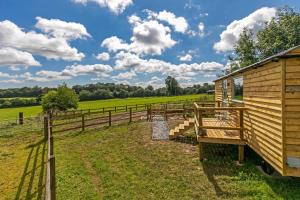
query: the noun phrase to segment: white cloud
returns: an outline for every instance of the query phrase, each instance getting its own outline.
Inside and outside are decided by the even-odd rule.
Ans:
[[[47,19],[40,17],[36,17],[37,22],[35,26],[35,27],[48,34],[52,36],[57,38],[74,39],[83,39],[87,37],[91,37],[84,26],[82,24],[73,22],[67,22],[57,19]]]
[[[2,78],[6,78],[11,76],[7,73],[0,72],[0,77]]]
[[[164,85],[164,83],[163,79],[156,76],[153,76],[145,85],[145,83],[143,84],[144,86],[149,85],[153,86],[155,88],[163,87]]]
[[[106,7],[112,12],[115,14],[119,14],[123,12],[129,5],[133,4],[133,1],[131,0],[74,0],[75,3],[78,3],[85,4],[89,2],[93,2],[97,3],[100,7]]]
[[[141,18],[136,15],[132,15],[128,17],[128,22],[131,24],[135,25],[141,22],[142,21]]]
[[[176,15],[174,13],[164,10],[158,13],[154,13],[154,11],[152,16],[161,21],[164,21],[173,26],[176,32],[184,33],[188,30],[188,26],[189,26],[185,18],[183,17],[176,17]]]
[[[0,80],[0,83],[13,83],[11,84],[23,83],[24,81],[23,80],[13,79],[7,79],[5,80]]]
[[[87,75],[95,75],[99,78],[104,77],[108,77],[111,72],[113,71],[112,67],[108,65],[98,64],[94,64],[92,65],[73,65],[67,66],[61,71],[42,70],[35,73],[34,75],[28,72],[25,73],[20,75],[16,75],[2,74],[4,78],[5,77],[11,78],[20,81],[24,82],[25,81],[46,82],[50,81],[67,80],[71,79],[78,76]],[[0,76],[1,78],[1,74],[0,72]]]
[[[136,55],[131,53],[125,52],[121,52],[116,55],[115,70],[126,70],[128,69],[133,70],[138,73],[154,73],[156,72],[167,75],[182,76],[195,76],[198,74],[204,74],[210,72],[214,72],[223,69],[224,66],[222,64],[215,62],[209,62],[195,63],[189,64],[183,63],[178,65],[167,62],[161,60],[153,59],[143,59]]]
[[[54,71],[43,70],[36,72],[35,76],[33,76],[29,73],[25,74],[24,79],[27,81],[46,82],[51,81],[66,80],[70,79],[73,77],[64,75],[60,72]]]
[[[182,61],[191,61],[192,59],[192,55],[188,54],[181,56],[179,56],[179,60]]]
[[[116,76],[112,77],[115,79],[132,79],[132,78],[137,76],[135,72],[133,71],[128,71],[130,72],[125,72],[121,73]]]
[[[98,64],[95,64],[91,65],[74,65],[68,66],[62,71],[62,75],[67,76],[71,76],[75,77],[81,75],[94,74],[99,77],[103,76],[107,77],[109,73],[113,71],[112,67],[108,65]]]
[[[276,8],[264,7],[255,11],[246,17],[239,20],[235,20],[228,25],[225,30],[221,33],[220,37],[220,41],[214,44],[214,49],[218,52],[224,52],[233,50],[235,45],[239,38],[239,36],[242,32],[244,28],[248,28],[250,29],[255,33],[259,30],[263,28],[266,22],[268,22],[274,17],[276,13]]]
[[[66,39],[62,38],[49,37],[48,35],[40,34],[33,31],[25,32],[11,21],[7,20],[0,22],[0,46],[4,47],[8,47],[16,49],[30,53],[36,55],[44,56],[48,59],[53,59],[57,60],[61,59],[69,61],[80,61],[85,55],[81,53],[75,48],[70,47],[70,46]]]
[[[0,48],[0,66],[8,66],[12,67],[21,66],[40,66],[40,63],[34,59],[32,55],[29,53],[22,51],[17,50],[12,48]]]
[[[111,52],[116,52],[122,50],[129,51],[140,55],[161,55],[165,49],[173,47],[177,43],[171,37],[170,32],[171,32],[170,28],[163,25],[155,20],[140,20],[135,15],[128,18],[129,22],[133,25],[133,34],[131,38],[131,43],[129,44],[124,41],[116,36],[114,36],[107,38],[102,42],[101,46],[107,48]]]
[[[127,50],[129,49],[129,45],[121,39],[116,36],[111,36],[113,37],[106,38],[101,44],[101,46],[107,48],[109,52],[116,52],[120,50]]]
[[[98,54],[96,57],[96,59],[103,61],[107,61],[110,60],[110,55],[106,52],[105,52]]]
[[[131,42],[130,47],[131,51],[140,54],[161,55],[162,53],[165,49],[173,47],[176,43],[171,37],[170,32],[171,32],[169,28],[161,24],[158,21],[152,20],[148,21],[144,21],[141,23],[136,24],[133,29],[133,35],[131,39],[132,43]]]
[[[199,22],[198,26],[199,34],[200,37],[204,37],[205,35],[205,31],[204,33],[205,29],[205,26],[203,22]]]

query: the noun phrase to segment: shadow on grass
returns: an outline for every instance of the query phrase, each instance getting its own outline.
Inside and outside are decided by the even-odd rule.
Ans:
[[[222,196],[229,196],[231,195],[227,191],[223,191],[221,187],[220,187],[216,178],[218,176],[234,176],[235,174],[236,165],[234,163],[236,156],[233,155],[237,154],[237,152],[232,145],[209,144],[208,144],[204,144],[204,156],[206,159],[202,163],[203,170],[209,180],[213,186],[217,196],[219,197]]]
[[[43,139],[38,142],[34,144],[28,145],[26,148],[30,149],[23,171],[23,172],[18,188],[15,198],[15,200],[24,199],[33,199],[34,195],[38,199],[42,199],[44,195],[43,196],[43,192],[45,187],[45,183],[44,179],[45,171],[46,148],[47,140]],[[36,191],[32,191],[34,186],[34,182],[35,182],[37,181]],[[37,175],[38,176],[38,180],[36,180]],[[24,193],[24,195],[21,194]]]
[[[254,186],[249,185],[249,191],[237,191],[237,193],[233,194],[223,190],[218,183],[219,182],[217,177],[225,176],[232,177],[236,177],[238,182],[239,181],[253,180],[257,184],[266,184],[266,195],[272,196],[272,194],[268,193],[267,188],[270,187],[273,192],[279,197],[283,199],[300,199],[300,178],[281,177],[275,176],[277,177],[267,176],[264,175],[255,167],[260,163],[261,159],[254,151],[249,148],[249,147],[245,149],[245,157],[247,158],[246,162],[242,165],[238,165],[235,163],[237,160],[237,147],[233,145],[205,144],[204,149],[204,157],[206,158],[202,163],[203,170],[208,179],[214,187],[215,192],[218,197],[227,196],[225,197],[236,196],[243,197],[249,193],[249,195],[253,195],[256,193],[255,188],[250,188]]]

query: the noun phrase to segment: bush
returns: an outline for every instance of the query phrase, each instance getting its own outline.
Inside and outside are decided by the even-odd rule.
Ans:
[[[75,109],[79,108],[78,107],[79,98],[73,90],[69,88],[64,84],[64,85],[58,87],[57,91],[50,91],[45,95],[42,98],[42,105],[44,112],[67,111],[66,110],[74,108]]]

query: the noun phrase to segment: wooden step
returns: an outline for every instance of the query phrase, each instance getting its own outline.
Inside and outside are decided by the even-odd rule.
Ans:
[[[188,122],[192,124],[196,123],[194,122],[196,121],[192,118],[189,118]]]
[[[183,130],[187,127],[183,124],[181,124],[178,126],[180,130]]]
[[[189,126],[190,125],[189,121],[184,121],[184,123],[182,123],[186,126]]]

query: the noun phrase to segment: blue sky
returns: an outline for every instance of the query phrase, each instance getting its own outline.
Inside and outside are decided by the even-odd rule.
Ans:
[[[176,77],[183,86],[212,81],[215,77],[227,64],[226,56],[230,54],[239,34],[244,27],[252,28],[254,32],[262,28],[264,23],[269,21],[275,14],[275,8],[288,5],[299,11],[300,2],[296,0],[254,0],[250,1],[234,0],[230,1],[214,0],[207,1],[201,0],[109,0],[30,0],[26,1],[12,0],[0,0],[0,88],[30,86],[55,86],[65,81],[68,85],[102,82],[111,82],[145,86],[149,84],[159,87],[163,85],[164,79],[168,74]]]

